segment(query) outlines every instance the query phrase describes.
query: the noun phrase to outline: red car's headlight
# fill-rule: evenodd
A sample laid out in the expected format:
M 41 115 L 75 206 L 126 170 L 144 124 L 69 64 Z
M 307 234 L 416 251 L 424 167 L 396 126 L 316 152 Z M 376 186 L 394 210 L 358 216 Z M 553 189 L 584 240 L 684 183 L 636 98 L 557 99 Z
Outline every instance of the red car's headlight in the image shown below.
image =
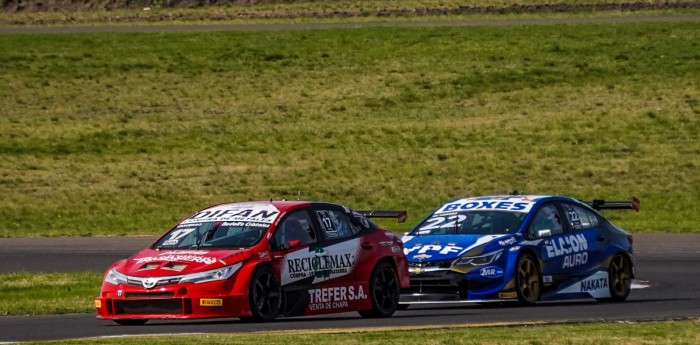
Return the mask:
M 242 267 L 242 263 L 240 262 L 233 265 L 227 266 L 220 268 L 203 272 L 201 272 L 184 275 L 180 281 L 180 283 L 186 283 L 184 282 L 195 283 L 201 283 L 228 279 Z
M 104 282 L 109 283 L 116 285 L 121 284 L 126 284 L 128 280 L 128 276 L 121 273 L 116 270 L 116 268 L 112 268 L 106 275 L 104 281 Z

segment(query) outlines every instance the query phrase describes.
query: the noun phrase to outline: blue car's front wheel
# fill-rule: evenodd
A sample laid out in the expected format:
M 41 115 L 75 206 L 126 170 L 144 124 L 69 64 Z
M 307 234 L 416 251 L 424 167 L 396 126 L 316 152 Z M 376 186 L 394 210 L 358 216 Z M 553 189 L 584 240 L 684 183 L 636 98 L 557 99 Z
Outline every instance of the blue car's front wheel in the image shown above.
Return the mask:
M 516 268 L 516 276 L 515 280 L 517 296 L 520 303 L 524 305 L 531 305 L 536 303 L 539 299 L 541 291 L 541 280 L 539 270 L 535 260 L 531 255 L 525 254 L 518 259 L 518 262 Z

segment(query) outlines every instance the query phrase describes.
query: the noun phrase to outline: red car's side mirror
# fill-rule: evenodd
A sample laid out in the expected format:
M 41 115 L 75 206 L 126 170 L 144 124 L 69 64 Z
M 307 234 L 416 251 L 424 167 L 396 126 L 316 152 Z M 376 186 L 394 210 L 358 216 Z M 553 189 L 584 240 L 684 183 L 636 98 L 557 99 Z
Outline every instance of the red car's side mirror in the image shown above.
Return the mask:
M 297 247 L 301 245 L 301 241 L 299 240 L 290 240 L 288 243 L 288 248 L 293 248 Z

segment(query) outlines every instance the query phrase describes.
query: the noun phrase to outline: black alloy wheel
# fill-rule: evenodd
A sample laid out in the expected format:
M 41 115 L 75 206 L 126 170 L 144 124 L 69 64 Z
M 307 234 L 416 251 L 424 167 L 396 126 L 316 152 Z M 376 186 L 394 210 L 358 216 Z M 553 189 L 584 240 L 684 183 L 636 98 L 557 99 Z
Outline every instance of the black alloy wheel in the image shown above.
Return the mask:
M 359 312 L 361 316 L 367 318 L 391 317 L 397 309 L 399 305 L 399 295 L 400 297 L 398 277 L 393 266 L 386 262 L 380 262 L 374 269 L 371 275 L 369 285 L 369 295 L 373 309 L 360 311 Z
M 249 290 L 249 302 L 253 320 L 266 322 L 274 320 L 280 315 L 282 307 L 282 291 L 281 286 L 272 269 L 266 266 L 263 266 L 256 269 L 256 270 L 251 278 Z

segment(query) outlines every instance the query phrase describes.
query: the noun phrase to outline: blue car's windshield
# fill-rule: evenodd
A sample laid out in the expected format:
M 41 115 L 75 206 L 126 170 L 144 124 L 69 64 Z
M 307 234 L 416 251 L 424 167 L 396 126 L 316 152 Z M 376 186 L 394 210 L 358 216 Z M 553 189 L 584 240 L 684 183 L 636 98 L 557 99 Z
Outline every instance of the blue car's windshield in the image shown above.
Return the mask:
M 521 225 L 527 213 L 520 212 L 498 211 L 467 211 L 463 212 L 455 212 L 434 214 L 422 222 L 409 234 L 415 236 L 436 235 L 478 235 L 501 234 L 511 234 L 517 232 Z

